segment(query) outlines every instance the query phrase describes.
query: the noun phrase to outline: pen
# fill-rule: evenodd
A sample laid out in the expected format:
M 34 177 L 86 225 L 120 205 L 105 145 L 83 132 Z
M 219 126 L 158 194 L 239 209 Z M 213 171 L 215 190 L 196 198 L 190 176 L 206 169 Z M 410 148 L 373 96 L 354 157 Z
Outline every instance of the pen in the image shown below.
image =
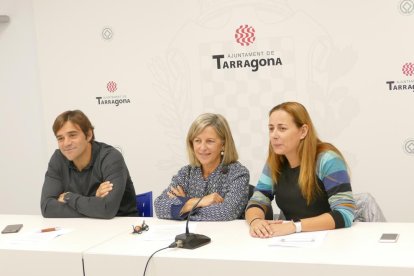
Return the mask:
M 45 228 L 40 230 L 40 232 L 44 233 L 45 232 L 50 232 L 60 230 L 60 228 L 58 227 L 52 227 L 48 228 Z
M 284 242 L 313 242 L 316 240 L 313 238 L 304 238 L 300 239 L 300 238 L 291 239 L 285 238 L 283 238 L 279 241 Z

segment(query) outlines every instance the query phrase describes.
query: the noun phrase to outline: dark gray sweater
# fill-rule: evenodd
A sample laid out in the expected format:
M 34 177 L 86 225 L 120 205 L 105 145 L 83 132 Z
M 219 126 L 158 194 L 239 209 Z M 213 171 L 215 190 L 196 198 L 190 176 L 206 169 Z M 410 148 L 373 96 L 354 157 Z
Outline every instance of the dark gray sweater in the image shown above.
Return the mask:
M 74 164 L 70 161 L 58 150 L 55 151 L 50 160 L 46 174 L 41 196 L 41 209 L 43 217 L 57 217 L 61 218 L 78 217 L 87 217 L 109 219 L 115 216 L 133 216 L 137 214 L 134 187 L 122 154 L 112 146 L 95 141 L 92 145 L 92 158 L 90 164 L 80 172 L 77 169 Z M 100 184 L 106 181 L 110 181 L 113 185 L 113 189 L 107 196 L 100 198 L 95 196 L 97 190 Z M 71 196 L 67 203 L 62 203 L 58 201 L 59 195 L 65 192 L 71 192 Z

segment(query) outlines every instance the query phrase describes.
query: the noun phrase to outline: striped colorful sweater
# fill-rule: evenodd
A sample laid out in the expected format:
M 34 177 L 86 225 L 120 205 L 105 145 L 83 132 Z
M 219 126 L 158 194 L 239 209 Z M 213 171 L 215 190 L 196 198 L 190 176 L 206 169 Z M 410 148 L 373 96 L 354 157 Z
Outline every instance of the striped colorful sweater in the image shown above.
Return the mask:
M 287 220 L 294 220 L 312 217 L 327 213 L 331 214 L 335 222 L 335 228 L 351 227 L 354 218 L 355 204 L 352 193 L 349 176 L 344 162 L 338 154 L 332 151 L 327 151 L 319 154 L 316 167 L 316 172 L 319 186 L 322 192 L 308 205 L 305 198 L 302 196 L 298 181 L 300 167 L 292 168 L 287 164 L 282 168 L 278 183 L 274 183 L 271 177 L 268 165 L 266 164 L 260 177 L 254 193 L 250 199 L 246 208 L 259 207 L 266 213 L 270 208 L 273 197 Z

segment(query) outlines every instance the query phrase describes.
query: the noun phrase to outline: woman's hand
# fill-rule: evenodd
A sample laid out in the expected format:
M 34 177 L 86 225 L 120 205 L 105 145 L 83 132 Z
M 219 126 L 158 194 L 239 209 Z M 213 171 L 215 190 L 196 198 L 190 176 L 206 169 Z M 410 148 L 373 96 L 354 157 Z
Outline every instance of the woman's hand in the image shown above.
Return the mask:
M 216 193 L 213 193 L 203 197 L 199 204 L 200 207 L 206 207 L 215 204 L 221 203 L 225 200 L 219 194 L 215 192 Z
M 272 235 L 273 237 L 278 236 L 282 236 L 292 234 L 296 232 L 296 228 L 293 222 L 289 221 L 289 222 L 278 220 L 270 224 L 271 232 L 272 230 Z
M 285 223 L 281 220 L 273 220 L 255 219 L 250 225 L 250 235 L 253 237 L 265 238 L 269 238 L 277 236 L 281 236 L 290 234 L 295 233 L 295 227 L 293 222 L 289 222 Z
M 255 218 L 250 224 L 250 229 L 249 231 L 251 236 L 254 237 L 265 238 L 269 238 L 273 236 L 273 232 L 271 226 L 272 223 L 273 225 L 273 221 L 271 221 L 259 218 Z
M 171 187 L 171 190 L 166 194 L 170 197 L 168 198 L 174 198 L 178 196 L 181 197 L 185 197 L 186 195 L 183 189 L 179 184 L 177 187 Z
M 213 193 L 203 197 L 196 207 L 205 207 L 223 202 L 225 200 L 217 193 Z M 194 207 L 194 205 L 198 202 L 200 198 L 190 198 L 184 205 L 180 212 L 180 214 L 182 214 L 191 211 Z

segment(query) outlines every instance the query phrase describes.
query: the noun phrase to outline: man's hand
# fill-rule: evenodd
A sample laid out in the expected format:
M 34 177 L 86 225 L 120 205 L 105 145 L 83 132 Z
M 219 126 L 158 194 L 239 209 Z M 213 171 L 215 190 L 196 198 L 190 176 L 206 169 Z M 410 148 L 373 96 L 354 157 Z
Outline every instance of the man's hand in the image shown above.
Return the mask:
M 66 203 L 64 200 L 64 195 L 67 193 L 65 192 L 61 194 L 60 194 L 58 198 L 58 201 L 62 203 Z
M 102 198 L 106 196 L 111 192 L 113 188 L 113 184 L 111 182 L 107 181 L 101 183 L 96 192 L 96 195 L 94 196 Z

